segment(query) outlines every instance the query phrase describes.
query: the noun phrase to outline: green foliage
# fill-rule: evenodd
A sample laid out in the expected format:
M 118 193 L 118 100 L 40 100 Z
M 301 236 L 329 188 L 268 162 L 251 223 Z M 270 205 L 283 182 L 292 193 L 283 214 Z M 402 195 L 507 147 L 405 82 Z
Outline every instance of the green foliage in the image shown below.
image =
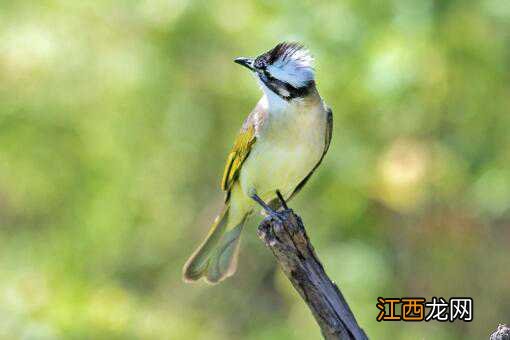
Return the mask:
M 315 322 L 255 235 L 258 216 L 248 224 L 242 242 L 238 274 L 219 286 L 187 285 L 181 281 L 181 266 L 207 230 L 222 202 L 219 184 L 224 161 L 242 122 L 261 94 L 248 72 L 232 62 L 233 57 L 259 54 L 285 39 L 304 42 L 316 57 L 319 90 L 334 112 L 335 128 L 329 154 L 310 183 L 290 205 L 301 214 L 320 257 L 345 294 L 361 325 L 375 339 L 483 339 L 510 314 L 509 268 L 510 210 L 510 2 L 503 0 L 459 1 L 411 0 L 316 2 L 150 0 L 146 1 L 45 1 L 33 2 L 0 2 L 0 241 L 0 338 L 48 339 L 309 339 L 319 335 Z M 473 296 L 475 317 L 470 324 L 410 323 L 376 323 L 377 296 Z

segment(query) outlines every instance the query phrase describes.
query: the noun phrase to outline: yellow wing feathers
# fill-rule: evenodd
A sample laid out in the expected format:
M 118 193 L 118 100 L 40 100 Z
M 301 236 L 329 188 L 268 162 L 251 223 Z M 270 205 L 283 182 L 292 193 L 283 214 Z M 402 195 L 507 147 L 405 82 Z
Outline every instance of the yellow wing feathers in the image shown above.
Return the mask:
M 249 154 L 252 146 L 256 142 L 255 129 L 251 124 L 248 128 L 241 130 L 235 141 L 234 145 L 228 156 L 221 182 L 221 189 L 228 192 L 236 180 L 243 163 Z M 228 193 L 227 198 L 228 200 Z

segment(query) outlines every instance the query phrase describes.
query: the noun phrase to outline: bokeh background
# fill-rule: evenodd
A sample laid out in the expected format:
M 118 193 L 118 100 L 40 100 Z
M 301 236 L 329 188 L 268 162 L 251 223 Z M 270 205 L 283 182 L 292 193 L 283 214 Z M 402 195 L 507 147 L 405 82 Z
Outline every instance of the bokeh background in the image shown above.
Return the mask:
M 311 238 L 331 277 L 338 282 L 361 325 L 373 339 L 486 339 L 499 322 L 510 322 L 510 2 L 506 0 L 343 0 L 334 2 L 157 0 L 137 1 L 45 1 L 0 1 L 0 339 L 312 339 L 321 336 L 309 312 L 277 268 L 271 255 L 255 235 L 259 216 L 251 220 L 243 236 L 239 269 L 235 276 L 218 286 L 184 284 L 181 280 L 181 266 L 203 236 L 222 203 L 219 181 L 226 155 L 243 120 L 261 94 L 249 72 L 232 62 L 233 57 L 262 53 L 284 39 L 305 42 L 317 59 L 317 80 L 321 93 L 333 110 L 335 122 L 332 146 L 322 166 L 291 206 L 303 217 Z M 474 322 L 377 323 L 376 297 L 471 296 L 474 300 Z

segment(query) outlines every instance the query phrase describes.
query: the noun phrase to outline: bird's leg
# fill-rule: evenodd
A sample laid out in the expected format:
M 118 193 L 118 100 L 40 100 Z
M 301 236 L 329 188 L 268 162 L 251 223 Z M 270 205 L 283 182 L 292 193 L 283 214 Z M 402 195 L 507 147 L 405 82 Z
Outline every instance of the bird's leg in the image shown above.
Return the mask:
M 276 192 L 277 196 L 280 201 L 281 204 L 284 209 L 284 210 L 288 210 L 289 209 L 283 196 L 279 190 L 276 190 Z
M 263 201 L 257 194 L 254 194 L 250 197 L 259 204 L 269 215 L 273 215 L 275 212 L 272 208 Z
M 257 194 L 254 194 L 250 197 L 255 201 L 265 210 L 267 214 L 280 221 L 282 221 L 281 220 L 277 211 L 274 210 L 260 198 Z

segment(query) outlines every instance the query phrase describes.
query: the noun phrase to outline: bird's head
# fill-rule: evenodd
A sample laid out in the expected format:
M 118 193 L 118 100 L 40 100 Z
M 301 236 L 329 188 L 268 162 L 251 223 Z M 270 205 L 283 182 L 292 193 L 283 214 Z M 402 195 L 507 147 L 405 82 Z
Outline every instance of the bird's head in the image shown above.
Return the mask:
M 314 85 L 314 78 L 313 59 L 308 50 L 298 43 L 288 43 L 284 42 L 277 45 L 269 51 L 262 54 L 255 58 L 237 58 L 233 61 L 248 68 L 256 75 L 263 87 L 274 93 L 285 100 L 289 100 L 305 96 Z

